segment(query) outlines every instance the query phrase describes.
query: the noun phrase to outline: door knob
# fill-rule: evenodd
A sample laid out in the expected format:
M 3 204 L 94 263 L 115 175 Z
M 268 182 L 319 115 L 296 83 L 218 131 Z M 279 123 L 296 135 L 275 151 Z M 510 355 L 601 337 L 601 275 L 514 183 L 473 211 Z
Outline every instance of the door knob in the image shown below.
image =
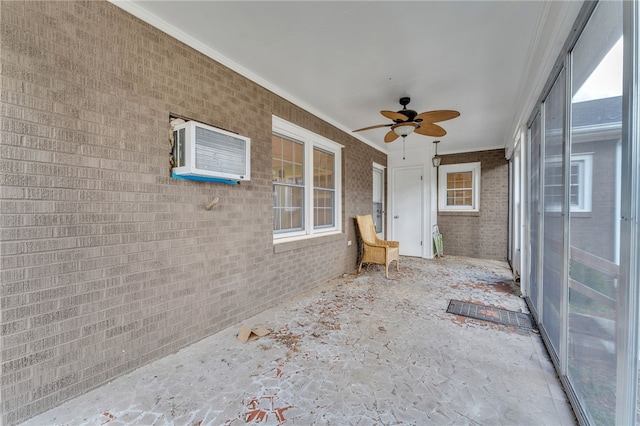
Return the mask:
M 394 218 L 394 219 L 398 219 L 399 217 L 399 215 L 395 215 Z

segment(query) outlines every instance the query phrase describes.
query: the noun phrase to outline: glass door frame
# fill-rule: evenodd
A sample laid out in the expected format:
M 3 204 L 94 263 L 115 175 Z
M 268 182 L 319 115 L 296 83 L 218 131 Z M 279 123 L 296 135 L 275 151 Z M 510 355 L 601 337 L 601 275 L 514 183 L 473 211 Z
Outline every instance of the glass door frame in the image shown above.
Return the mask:
M 381 206 L 380 220 L 381 230 L 380 232 L 377 232 L 377 236 L 382 239 L 385 239 L 386 221 L 386 184 L 385 173 L 386 167 L 374 162 L 373 164 L 373 168 L 372 172 L 374 177 L 376 173 L 380 173 L 380 187 L 376 188 L 375 182 L 375 178 L 373 178 L 372 191 L 373 192 L 372 197 L 372 209 L 373 209 L 372 213 L 375 222 L 376 215 L 376 211 L 373 206 L 376 202 L 376 196 L 380 196 Z M 377 189 L 379 190 L 379 194 L 375 194 Z
M 637 424 L 638 396 L 638 357 L 640 353 L 638 333 L 640 332 L 640 250 L 638 217 L 640 212 L 640 120 L 640 65 L 640 4 L 636 1 L 624 1 L 623 6 L 624 73 L 623 84 L 622 128 L 622 163 L 621 196 L 620 239 L 620 298 L 618 320 L 621 324 L 629 324 L 626 328 L 619 327 L 617 369 L 617 381 L 616 418 L 616 424 Z

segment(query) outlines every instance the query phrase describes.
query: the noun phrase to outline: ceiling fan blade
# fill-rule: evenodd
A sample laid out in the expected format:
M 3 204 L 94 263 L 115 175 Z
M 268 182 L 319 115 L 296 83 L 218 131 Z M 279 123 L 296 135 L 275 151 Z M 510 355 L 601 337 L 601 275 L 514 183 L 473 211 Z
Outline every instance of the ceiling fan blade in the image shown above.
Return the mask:
M 433 123 L 447 120 L 455 118 L 461 115 L 458 111 L 450 110 L 435 110 L 433 111 L 424 112 L 419 114 L 415 117 L 414 121 L 420 121 L 427 123 Z
M 421 123 L 419 127 L 414 132 L 422 135 L 438 137 L 445 136 L 447 132 L 446 132 L 444 128 L 432 123 Z
M 355 132 L 367 130 L 384 127 L 388 127 L 394 125 L 390 123 L 391 124 L 384 124 L 371 126 L 355 130 L 352 131 Z
M 398 138 L 399 136 L 392 130 L 386 134 L 384 138 L 384 142 L 388 143 L 392 142 Z
M 380 111 L 382 115 L 394 121 L 398 121 L 402 122 L 404 121 L 408 121 L 409 118 L 403 114 L 402 114 L 398 112 L 383 110 L 384 111 Z

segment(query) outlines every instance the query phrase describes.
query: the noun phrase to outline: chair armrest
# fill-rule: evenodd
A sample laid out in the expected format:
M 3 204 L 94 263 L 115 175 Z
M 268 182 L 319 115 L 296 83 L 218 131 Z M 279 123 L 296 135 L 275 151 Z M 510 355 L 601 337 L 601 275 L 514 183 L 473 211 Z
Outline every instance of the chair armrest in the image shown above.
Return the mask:
M 391 248 L 399 247 L 399 242 L 397 241 L 387 240 L 383 240 L 379 238 L 376 235 L 375 244 L 375 245 L 379 246 L 388 247 L 393 247 Z
M 371 242 L 367 242 L 363 241 L 363 244 L 366 246 L 376 248 L 384 248 L 389 247 L 385 244 L 380 242 L 381 241 Z

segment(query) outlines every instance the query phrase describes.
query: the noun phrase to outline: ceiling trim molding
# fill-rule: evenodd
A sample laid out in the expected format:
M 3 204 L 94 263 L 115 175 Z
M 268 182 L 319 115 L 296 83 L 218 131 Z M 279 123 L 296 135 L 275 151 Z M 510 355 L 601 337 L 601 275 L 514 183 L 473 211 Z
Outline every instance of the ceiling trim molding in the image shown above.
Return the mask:
M 238 73 L 244 77 L 298 106 L 322 120 L 360 141 L 373 148 L 388 155 L 388 150 L 383 150 L 377 145 L 363 137 L 358 135 L 353 135 L 351 129 L 347 129 L 344 125 L 321 113 L 299 99 L 277 86 L 262 78 L 199 40 L 192 37 L 186 33 L 165 21 L 146 11 L 131 0 L 106 0 L 109 2 L 128 13 L 191 47 L 196 50 L 226 67 Z
M 532 67 L 535 63 L 535 57 L 539 47 L 544 31 L 544 24 L 549 15 L 549 11 L 551 7 L 551 2 L 546 2 L 539 14 L 536 21 L 536 31 L 528 50 L 525 62 L 525 73 L 522 77 L 518 91 L 518 99 L 526 99 L 525 103 L 520 104 L 519 108 L 515 111 L 513 116 L 510 130 L 510 134 L 506 135 L 505 148 L 508 150 L 513 143 L 520 128 L 520 123 L 523 119 L 523 116 L 528 114 L 538 96 L 537 91 L 533 90 L 529 82 L 533 79 L 539 80 L 540 76 L 536 77 L 532 71 Z M 535 85 L 537 87 L 537 81 Z
M 520 99 L 524 100 L 518 104 L 518 109 L 514 114 L 510 134 L 505 142 L 506 149 L 518 138 L 521 126 L 525 124 L 530 120 L 551 73 L 563 48 L 564 44 L 572 29 L 582 7 L 583 2 L 552 2 L 547 2 L 538 19 L 536 34 L 526 61 L 526 73 L 522 80 L 521 87 L 518 93 Z

